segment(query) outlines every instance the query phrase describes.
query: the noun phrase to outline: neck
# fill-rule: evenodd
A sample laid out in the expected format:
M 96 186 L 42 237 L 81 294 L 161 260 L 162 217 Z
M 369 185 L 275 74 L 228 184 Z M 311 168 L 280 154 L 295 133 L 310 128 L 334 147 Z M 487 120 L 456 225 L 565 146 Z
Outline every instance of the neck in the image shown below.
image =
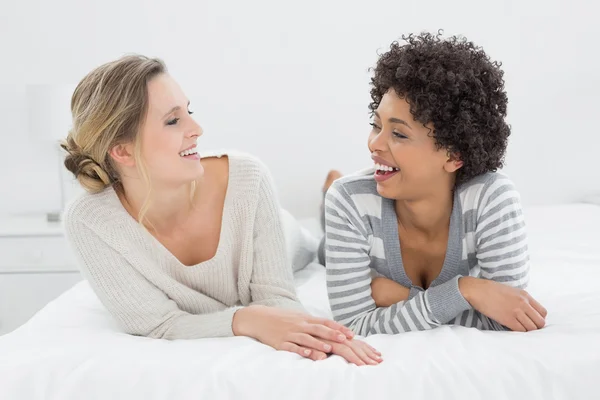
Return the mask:
M 148 187 L 138 180 L 123 182 L 123 193 L 119 194 L 122 203 L 129 213 L 137 220 L 140 212 L 148 197 L 150 203 L 149 207 L 144 215 L 144 224 L 150 231 L 166 233 L 183 224 L 188 218 L 193 208 L 192 199 L 190 199 L 191 191 L 191 187 L 190 183 L 181 184 L 177 186 L 170 186 L 154 184 L 149 199 L 148 196 Z M 199 182 L 196 182 L 196 193 L 198 190 Z
M 449 190 L 447 191 L 441 191 L 429 197 L 417 200 L 396 200 L 395 205 L 395 209 L 399 225 L 405 230 L 410 231 L 417 231 L 431 238 L 434 238 L 443 232 L 447 231 L 453 207 L 453 192 Z

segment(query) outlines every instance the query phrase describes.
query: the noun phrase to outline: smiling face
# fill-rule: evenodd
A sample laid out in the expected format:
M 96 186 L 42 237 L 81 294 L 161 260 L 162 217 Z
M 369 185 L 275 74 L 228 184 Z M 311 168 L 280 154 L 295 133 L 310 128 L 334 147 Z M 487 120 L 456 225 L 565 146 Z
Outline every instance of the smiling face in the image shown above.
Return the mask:
M 389 90 L 382 98 L 375 112 L 368 144 L 369 149 L 376 167 L 375 177 L 379 194 L 387 198 L 399 200 L 418 200 L 439 193 L 440 188 L 453 187 L 455 171 L 463 164 L 449 155 L 445 148 L 437 149 L 433 135 L 433 126 L 429 124 L 424 125 L 420 122 L 415 120 L 410 112 L 410 105 L 405 99 L 398 96 L 394 90 Z
M 140 139 L 115 146 L 111 151 L 112 158 L 120 165 L 121 172 L 125 176 L 135 176 L 139 173 L 146 176 L 153 184 L 163 187 L 174 187 L 189 183 L 196 180 L 202 176 L 204 172 L 196 146 L 197 139 L 202 133 L 202 129 L 191 116 L 188 100 L 179 86 L 168 74 L 158 74 L 147 83 L 147 110 L 138 133 Z M 139 142 L 139 155 L 136 151 L 136 141 Z
M 140 133 L 142 137 L 142 145 L 141 152 L 152 180 L 175 184 L 189 182 L 198 178 L 203 175 L 203 168 L 200 162 L 200 157 L 196 149 L 197 138 L 202 134 L 202 129 L 191 116 L 192 112 L 189 109 L 189 101 L 177 83 L 168 74 L 162 74 L 151 80 L 148 84 L 148 111 Z

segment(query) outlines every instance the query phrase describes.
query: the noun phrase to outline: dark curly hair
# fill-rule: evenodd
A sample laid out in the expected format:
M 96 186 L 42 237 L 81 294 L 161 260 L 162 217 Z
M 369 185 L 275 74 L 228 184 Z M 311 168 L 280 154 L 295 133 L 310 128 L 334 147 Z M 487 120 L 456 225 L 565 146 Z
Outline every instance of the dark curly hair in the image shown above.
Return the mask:
M 393 89 L 398 96 L 407 99 L 412 116 L 424 125 L 431 122 L 434 128 L 431 133 L 438 147 L 460 155 L 463 165 L 457 172 L 456 185 L 485 172 L 495 171 L 503 166 L 510 128 L 505 121 L 507 110 L 507 97 L 504 87 L 503 73 L 500 62 L 492 61 L 480 47 L 462 37 L 441 38 L 442 31 L 435 35 L 425 32 L 418 35 L 411 34 L 402 38 L 406 43 L 401 45 L 396 41 L 392 43 L 390 50 L 381 55 L 374 69 L 374 75 L 371 80 L 371 101 L 369 108 L 372 114 L 377 108 L 383 96 L 389 89 Z

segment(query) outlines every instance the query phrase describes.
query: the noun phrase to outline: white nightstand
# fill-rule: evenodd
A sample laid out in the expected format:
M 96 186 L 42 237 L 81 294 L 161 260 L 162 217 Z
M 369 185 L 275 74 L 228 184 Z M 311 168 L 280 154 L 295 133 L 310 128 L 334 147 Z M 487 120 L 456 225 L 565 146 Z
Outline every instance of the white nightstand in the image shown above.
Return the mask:
M 39 216 L 0 218 L 0 335 L 10 332 L 24 323 L 49 302 L 82 279 L 63 233 L 60 223 L 48 223 L 43 215 Z

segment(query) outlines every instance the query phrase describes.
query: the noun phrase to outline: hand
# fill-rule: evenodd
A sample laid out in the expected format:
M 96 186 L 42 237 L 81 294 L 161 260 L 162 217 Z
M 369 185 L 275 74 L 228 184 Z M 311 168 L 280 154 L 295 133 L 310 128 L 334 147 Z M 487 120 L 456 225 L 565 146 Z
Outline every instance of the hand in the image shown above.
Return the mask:
M 253 305 L 242 309 L 236 312 L 233 319 L 233 331 L 236 336 L 247 336 L 255 339 L 278 350 L 284 350 L 297 353 L 302 356 L 316 360 L 325 358 L 325 354 L 333 351 L 332 343 L 343 343 L 354 337 L 354 332 L 339 323 L 326 319 L 314 317 L 304 313 L 272 307 Z
M 544 327 L 547 310 L 528 294 L 525 290 L 517 289 L 501 283 L 485 279 L 481 279 L 472 277 L 461 277 L 459 280 L 459 289 L 465 298 L 476 310 L 512 330 L 522 332 L 540 329 Z
M 407 288 L 392 280 L 382 277 L 375 277 L 371 283 L 371 295 L 375 302 L 377 307 L 388 307 L 401 301 L 408 300 L 410 289 Z
M 341 356 L 349 362 L 358 366 L 371 365 L 377 365 L 382 362 L 381 353 L 366 343 L 357 339 L 352 340 L 348 340 L 343 343 L 330 342 L 326 340 L 324 340 L 332 346 L 332 353 Z

